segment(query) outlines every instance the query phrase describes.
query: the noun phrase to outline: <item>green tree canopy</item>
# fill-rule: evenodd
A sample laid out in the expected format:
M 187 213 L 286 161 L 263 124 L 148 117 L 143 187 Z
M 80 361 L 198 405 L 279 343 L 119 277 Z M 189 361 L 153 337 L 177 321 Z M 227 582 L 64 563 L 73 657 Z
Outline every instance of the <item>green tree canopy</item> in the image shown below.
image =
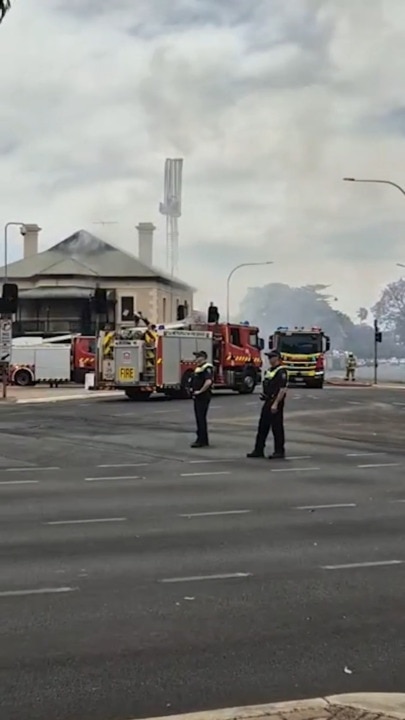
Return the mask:
M 300 287 L 291 287 L 285 284 L 277 283 L 272 283 L 260 288 L 250 288 L 241 305 L 241 319 L 247 320 L 258 325 L 263 335 L 268 336 L 279 326 L 320 326 L 331 338 L 333 347 L 346 350 L 349 336 L 353 333 L 355 326 L 348 316 L 332 308 L 330 302 L 336 299 L 332 296 L 322 293 L 329 287 L 325 285 L 315 285 Z
M 380 297 L 376 304 L 373 306 L 372 311 L 379 322 L 380 326 L 384 329 L 393 331 L 401 342 L 405 342 L 405 278 L 400 279 L 386 286 L 382 292 Z
M 2 22 L 5 16 L 5 15 L 10 8 L 11 4 L 10 0 L 0 0 L 0 23 Z

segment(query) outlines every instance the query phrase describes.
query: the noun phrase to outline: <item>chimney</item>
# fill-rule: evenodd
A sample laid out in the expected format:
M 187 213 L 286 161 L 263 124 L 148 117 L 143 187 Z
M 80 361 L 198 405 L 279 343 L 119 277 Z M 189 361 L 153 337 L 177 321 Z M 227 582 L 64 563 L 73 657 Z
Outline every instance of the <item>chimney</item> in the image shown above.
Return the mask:
M 151 222 L 140 222 L 136 228 L 138 232 L 138 256 L 140 261 L 145 265 L 151 267 L 153 264 L 153 235 L 156 228 Z
M 38 254 L 38 239 L 39 233 L 42 229 L 36 224 L 26 224 L 21 226 L 20 232 L 24 239 L 24 259 Z

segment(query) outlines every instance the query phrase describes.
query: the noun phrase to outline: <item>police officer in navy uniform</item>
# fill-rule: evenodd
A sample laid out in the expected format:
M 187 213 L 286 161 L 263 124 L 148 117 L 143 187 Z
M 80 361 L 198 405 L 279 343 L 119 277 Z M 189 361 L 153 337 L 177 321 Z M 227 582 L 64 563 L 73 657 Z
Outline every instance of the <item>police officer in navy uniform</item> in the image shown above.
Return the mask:
M 197 436 L 196 441 L 190 446 L 193 448 L 199 448 L 208 447 L 209 443 L 207 424 L 207 415 L 211 397 L 213 378 L 213 366 L 207 359 L 207 353 L 204 351 L 199 351 L 194 354 L 196 358 L 197 365 L 191 379 L 191 389 L 194 406 L 197 430 Z
M 263 380 L 263 388 L 261 398 L 263 405 L 260 417 L 254 450 L 246 455 L 250 458 L 263 458 L 266 441 L 271 428 L 274 440 L 274 453 L 270 455 L 270 459 L 284 459 L 285 455 L 284 410 L 284 406 L 288 382 L 288 374 L 282 363 L 280 354 L 274 350 L 267 353 L 269 359 L 270 365 L 269 369 L 265 372 Z

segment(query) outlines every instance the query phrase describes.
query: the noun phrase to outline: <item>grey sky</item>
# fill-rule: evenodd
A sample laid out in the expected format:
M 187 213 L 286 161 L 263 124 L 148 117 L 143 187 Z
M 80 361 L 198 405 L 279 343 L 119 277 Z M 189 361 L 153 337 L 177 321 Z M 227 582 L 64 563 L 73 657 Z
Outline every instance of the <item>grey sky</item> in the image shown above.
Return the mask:
M 381 285 L 398 277 L 395 261 L 405 262 L 403 239 L 404 198 L 391 188 L 342 183 L 342 176 L 385 177 L 405 184 L 405 114 L 403 92 L 405 73 L 405 0 L 251 0 L 248 13 L 246 0 L 136 0 L 43 0 L 16 1 L 1 30 L 0 77 L 2 92 L 0 154 L 2 170 L 0 177 L 2 220 L 19 219 L 42 225 L 42 243 L 45 248 L 82 226 L 128 249 L 136 249 L 134 224 L 152 219 L 158 226 L 156 265 L 163 265 L 163 219 L 158 213 L 165 157 L 184 156 L 183 216 L 181 220 L 182 275 L 201 288 L 200 302 L 209 301 L 216 286 L 216 301 L 224 303 L 226 275 L 234 263 L 272 259 L 274 267 L 242 271 L 232 287 L 233 306 L 249 286 L 274 280 L 299 284 L 321 281 L 332 283 L 342 309 L 351 311 L 374 300 Z M 104 231 L 91 223 L 97 219 L 120 221 Z M 22 251 L 15 232 L 15 258 Z

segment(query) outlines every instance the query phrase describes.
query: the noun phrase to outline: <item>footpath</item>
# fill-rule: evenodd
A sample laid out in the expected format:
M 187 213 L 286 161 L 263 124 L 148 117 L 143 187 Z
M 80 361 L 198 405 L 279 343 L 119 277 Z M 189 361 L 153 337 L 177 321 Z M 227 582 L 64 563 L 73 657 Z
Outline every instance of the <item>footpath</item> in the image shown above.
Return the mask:
M 325 697 L 306 700 L 274 703 L 272 704 L 223 709 L 189 714 L 165 716 L 165 720 L 247 720 L 251 718 L 255 720 L 313 720 L 390 720 L 405 720 L 405 694 L 361 693 Z M 147 720 L 163 720 L 163 718 L 150 718 Z
M 68 386 L 57 388 L 51 388 L 40 386 L 30 387 L 26 388 L 22 387 L 9 386 L 7 389 L 7 400 L 0 399 L 0 408 L 2 403 L 25 404 L 47 403 L 74 400 L 86 400 L 103 397 L 123 397 L 123 393 L 119 391 L 110 391 L 106 390 L 94 391 L 84 390 L 82 386 Z

